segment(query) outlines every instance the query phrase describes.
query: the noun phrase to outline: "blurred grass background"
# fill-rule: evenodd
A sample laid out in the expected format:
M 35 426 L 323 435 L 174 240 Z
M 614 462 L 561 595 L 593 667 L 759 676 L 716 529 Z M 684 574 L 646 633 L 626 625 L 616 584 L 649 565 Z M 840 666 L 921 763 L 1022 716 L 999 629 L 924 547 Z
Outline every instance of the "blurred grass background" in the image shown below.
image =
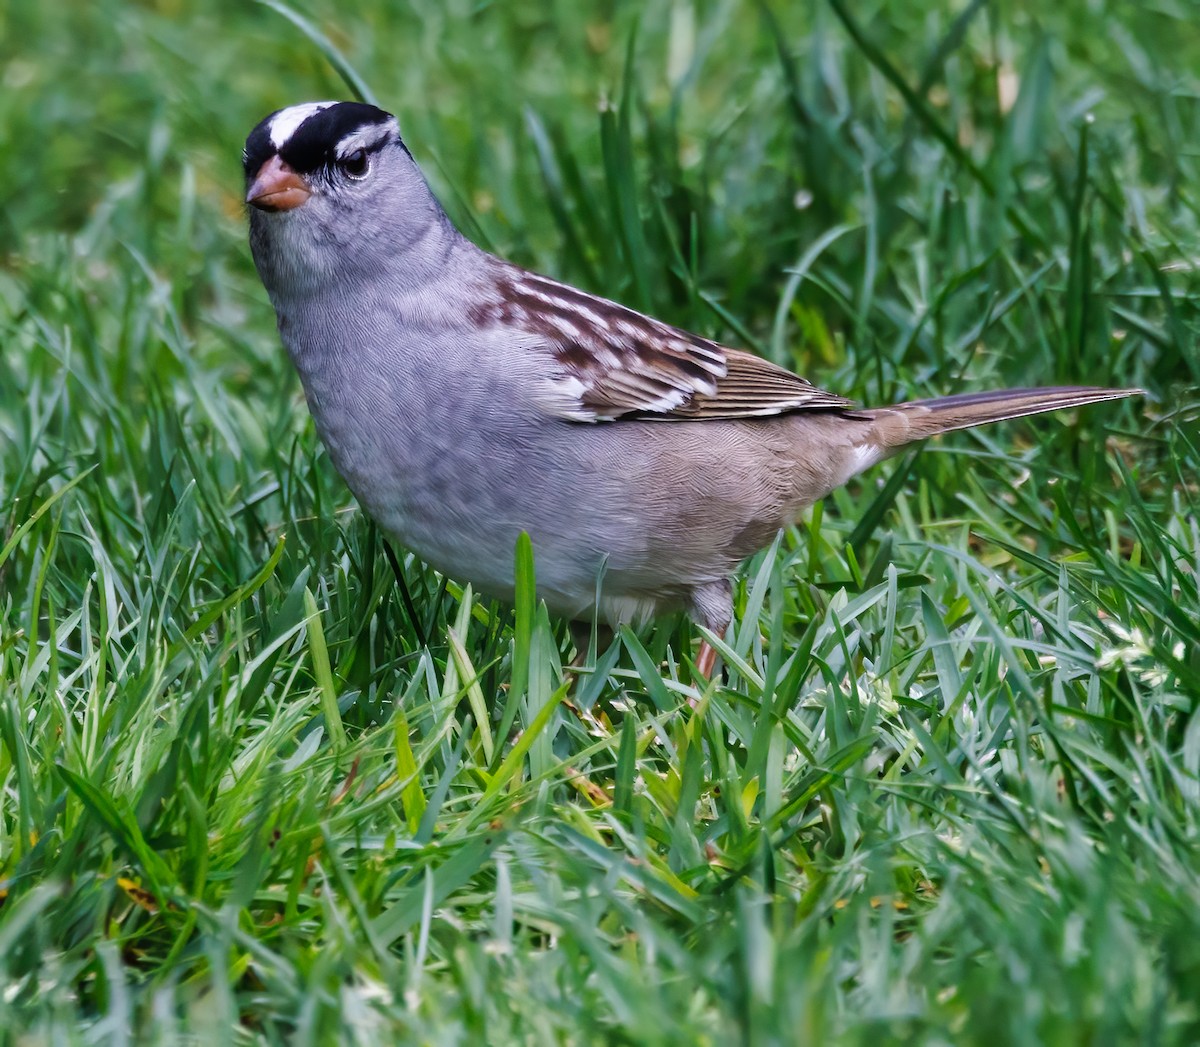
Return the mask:
M 477 240 L 506 256 L 790 365 L 829 389 L 871 402 L 1010 384 L 1070 382 L 1145 386 L 1148 399 L 950 438 L 842 490 L 745 569 L 726 682 L 688 709 L 690 627 L 669 621 L 627 636 L 563 702 L 561 629 L 526 601 L 514 615 L 404 561 L 411 608 L 396 590 L 376 536 L 322 457 L 246 250 L 239 155 L 245 132 L 275 107 L 348 93 L 320 47 L 277 9 L 256 3 L 62 3 L 0 7 L 0 1024 L 21 1042 L 724 1042 L 1193 1043 L 1200 1033 L 1197 820 L 1200 797 L 1200 535 L 1197 531 L 1200 50 L 1190 3 L 962 3 L 309 3 L 301 12 L 397 117 L 450 214 Z

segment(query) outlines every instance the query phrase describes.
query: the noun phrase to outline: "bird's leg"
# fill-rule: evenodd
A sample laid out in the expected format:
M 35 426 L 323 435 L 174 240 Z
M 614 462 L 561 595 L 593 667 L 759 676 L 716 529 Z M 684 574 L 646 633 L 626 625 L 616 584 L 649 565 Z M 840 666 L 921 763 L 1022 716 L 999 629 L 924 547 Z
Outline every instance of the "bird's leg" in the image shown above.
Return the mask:
M 705 679 L 711 679 L 716 666 L 717 654 L 716 649 L 705 640 L 701 640 L 695 664 L 698 674 Z
M 691 596 L 693 618 L 717 635 L 723 637 L 731 622 L 733 613 L 732 586 L 728 579 L 694 588 Z M 702 641 L 695 662 L 697 672 L 705 679 L 711 679 L 716 669 L 717 653 L 714 647 L 706 641 Z

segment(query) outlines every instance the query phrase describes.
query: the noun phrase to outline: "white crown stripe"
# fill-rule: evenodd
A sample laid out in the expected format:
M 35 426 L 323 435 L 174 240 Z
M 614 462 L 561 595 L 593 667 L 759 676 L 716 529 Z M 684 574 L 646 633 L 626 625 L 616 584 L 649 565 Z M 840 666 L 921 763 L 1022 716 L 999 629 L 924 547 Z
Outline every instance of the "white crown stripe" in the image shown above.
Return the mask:
M 277 151 L 281 149 L 305 120 L 319 112 L 336 104 L 330 100 L 324 102 L 306 103 L 283 109 L 272 119 L 270 127 L 270 141 Z

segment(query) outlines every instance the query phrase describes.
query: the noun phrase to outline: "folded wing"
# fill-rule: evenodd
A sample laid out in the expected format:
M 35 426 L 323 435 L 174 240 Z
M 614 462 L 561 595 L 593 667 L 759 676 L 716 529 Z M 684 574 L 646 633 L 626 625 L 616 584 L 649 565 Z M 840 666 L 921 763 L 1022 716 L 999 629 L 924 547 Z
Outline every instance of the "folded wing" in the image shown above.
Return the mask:
M 570 421 L 595 422 L 632 418 L 664 421 L 763 417 L 801 410 L 854 408 L 852 401 L 821 390 L 797 375 L 748 352 L 732 349 L 653 319 L 612 302 L 512 266 L 505 266 L 497 285 L 498 297 L 476 311 L 475 323 L 512 325 L 537 336 L 538 345 L 548 347 L 556 366 L 540 392 L 539 402 L 550 412 Z

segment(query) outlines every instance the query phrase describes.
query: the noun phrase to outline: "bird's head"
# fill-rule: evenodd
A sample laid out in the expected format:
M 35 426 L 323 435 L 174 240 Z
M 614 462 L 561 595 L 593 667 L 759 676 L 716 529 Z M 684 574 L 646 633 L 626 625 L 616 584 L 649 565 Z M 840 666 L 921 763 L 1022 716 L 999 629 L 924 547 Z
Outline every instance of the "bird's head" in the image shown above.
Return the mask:
M 445 217 L 402 140 L 395 117 L 375 106 L 356 102 L 312 102 L 281 109 L 262 120 L 248 136 L 243 153 L 247 203 L 250 207 L 251 246 L 263 281 L 273 295 L 295 289 L 339 283 L 379 269 L 423 241 L 433 223 L 445 223 Z

